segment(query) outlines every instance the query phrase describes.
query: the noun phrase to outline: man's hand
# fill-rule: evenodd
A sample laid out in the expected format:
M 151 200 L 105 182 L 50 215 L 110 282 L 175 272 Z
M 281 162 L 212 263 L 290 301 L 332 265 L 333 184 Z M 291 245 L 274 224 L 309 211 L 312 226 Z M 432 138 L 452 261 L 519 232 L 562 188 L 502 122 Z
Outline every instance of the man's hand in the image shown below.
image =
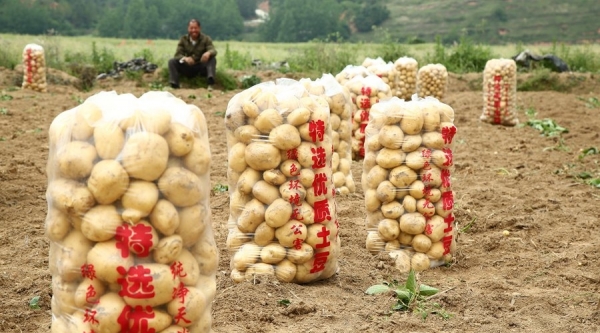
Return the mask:
M 183 58 L 182 58 L 185 63 L 191 66 L 192 64 L 193 66 L 195 62 L 193 58 L 191 57 L 185 57 Z
M 210 52 L 206 52 L 202 55 L 201 60 L 201 62 L 207 62 L 210 58 L 211 55 Z

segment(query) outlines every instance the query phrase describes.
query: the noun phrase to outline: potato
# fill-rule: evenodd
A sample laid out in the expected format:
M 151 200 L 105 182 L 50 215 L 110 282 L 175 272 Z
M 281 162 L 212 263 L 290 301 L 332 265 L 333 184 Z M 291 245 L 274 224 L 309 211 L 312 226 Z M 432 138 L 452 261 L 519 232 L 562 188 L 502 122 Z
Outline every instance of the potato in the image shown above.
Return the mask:
M 388 219 L 398 219 L 403 213 L 404 215 L 404 208 L 400 202 L 396 201 L 391 201 L 391 202 L 383 204 L 381 207 L 381 213 L 382 211 L 384 217 Z
M 95 313 L 94 317 L 95 321 L 91 321 L 91 328 L 96 332 L 120 332 L 121 328 L 118 318 L 121 316 L 126 305 L 122 298 L 116 292 L 110 292 L 100 297 L 99 301 L 94 308 Z
M 443 243 L 444 242 L 436 242 L 431 245 L 430 249 L 426 252 L 427 256 L 432 260 L 437 260 L 441 259 L 444 255 L 445 249 Z
M 415 151 L 411 152 L 406 155 L 405 164 L 414 171 L 418 170 L 423 169 L 425 165 L 429 163 L 429 157 L 427 157 L 432 152 L 428 149 L 418 149 Z
M 426 254 L 417 252 L 412 256 L 411 261 L 411 265 L 412 269 L 418 272 L 424 271 L 430 267 L 430 261 L 427 255 Z
M 260 256 L 261 248 L 253 243 L 245 243 L 237 249 L 237 251 L 232 258 L 231 261 L 232 268 L 236 269 L 243 272 L 251 265 L 257 262 L 257 261 Z
M 398 240 L 396 238 L 395 240 L 389 241 L 385 243 L 385 246 L 384 251 L 388 252 L 396 250 L 398 250 L 402 247 L 401 246 Z
M 422 142 L 422 138 L 421 135 L 417 134 L 418 135 L 405 135 L 404 137 L 404 141 L 401 148 L 404 152 L 408 153 L 414 151 L 421 146 Z
M 87 141 L 93 135 L 95 123 L 102 118 L 102 111 L 97 105 L 92 102 L 87 101 L 75 108 L 75 122 L 72 128 L 72 138 L 75 140 Z
M 275 267 L 275 275 L 279 281 L 286 282 L 288 283 L 293 281 L 296 275 L 297 271 L 297 266 L 290 261 L 285 259 L 278 263 Z
M 183 248 L 183 241 L 181 235 L 172 235 L 160 239 L 158 243 L 152 252 L 153 258 L 156 263 L 165 264 L 171 264 L 178 257 L 181 252 Z
M 132 267 L 134 264 L 134 256 L 129 254 L 129 250 L 127 248 L 123 248 L 126 243 L 122 245 L 117 245 L 117 241 L 112 240 L 110 241 L 96 243 L 91 250 L 83 252 L 84 255 L 87 254 L 87 264 L 92 265 L 95 271 L 97 278 L 107 283 L 115 284 L 123 275 L 117 271 L 117 267 Z
M 53 207 L 48 207 L 48 213 L 45 220 L 45 235 L 53 242 L 58 242 L 64 238 L 71 230 L 71 223 L 67 214 L 64 213 Z
M 262 176 L 264 180 L 268 183 L 272 185 L 278 186 L 282 184 L 287 180 L 285 176 L 280 170 L 276 169 L 272 169 L 270 170 L 264 171 Z
M 241 193 L 246 194 L 251 194 L 253 188 L 256 183 L 260 180 L 261 176 L 260 172 L 251 168 L 247 168 L 240 176 L 237 182 L 237 188 Z
M 394 258 L 394 267 L 400 271 L 402 273 L 407 273 L 410 271 L 411 267 L 411 256 L 409 252 L 405 250 L 392 250 L 394 251 L 390 251 L 389 255 L 393 260 Z
M 286 182 L 279 187 L 279 189 L 281 196 L 285 201 L 290 202 L 295 200 L 300 201 L 304 200 L 307 196 L 307 190 L 301 185 L 299 180 L 291 180 Z
M 368 189 L 376 189 L 379 185 L 381 182 L 385 181 L 388 177 L 389 171 L 384 168 L 383 168 L 378 165 L 376 165 L 368 171 L 366 178 L 366 185 Z M 416 174 L 415 177 L 416 179 Z
M 236 172 L 241 173 L 247 168 L 247 164 L 245 160 L 245 151 L 246 145 L 243 143 L 239 142 L 231 146 L 229 150 L 228 157 L 229 166 L 232 170 Z
M 423 130 L 428 132 L 433 131 L 439 130 L 441 120 L 437 105 L 433 106 L 429 105 L 423 109 L 423 117 L 424 119 Z
M 403 133 L 407 135 L 413 135 L 420 134 L 422 130 L 424 123 L 424 117 L 422 111 L 416 106 L 411 106 L 407 103 L 403 111 L 403 115 L 402 119 L 400 123 L 400 128 Z
M 240 216 L 237 221 L 237 226 L 240 231 L 247 233 L 252 233 L 257 229 L 258 225 L 265 221 L 265 207 L 263 203 L 256 199 L 251 199 L 245 206 Z
M 282 162 L 281 163 L 279 169 L 287 178 L 298 177 L 300 174 L 302 166 L 298 163 L 300 162 L 293 160 L 289 159 Z
M 236 283 L 240 283 L 244 281 L 245 281 L 245 271 L 240 271 L 236 269 L 232 269 L 231 272 L 230 276 L 233 282 Z
M 450 202 L 444 204 L 444 200 L 440 200 L 434 204 L 436 214 L 443 218 L 445 218 L 452 214 L 453 210 L 453 201 L 451 205 Z
M 205 199 L 204 197 L 205 193 L 201 189 L 202 182 L 198 176 L 185 168 L 167 168 L 158 181 L 158 187 L 167 200 L 179 207 L 186 207 L 191 206 Z
M 200 269 L 197 261 L 192 253 L 185 249 L 181 249 L 179 256 L 175 260 L 173 264 L 179 271 L 178 275 L 180 282 L 187 286 L 195 286 L 198 282 L 200 274 Z
M 155 181 L 165 171 L 169 154 L 169 149 L 166 140 L 161 136 L 157 134 L 149 132 L 138 132 L 131 135 L 127 140 L 121 153 L 121 162 L 130 177 L 148 181 Z
M 166 236 L 172 235 L 179 226 L 180 221 L 179 216 L 177 210 L 173 204 L 167 200 L 163 199 L 159 199 L 150 214 L 149 218 L 151 223 L 154 228 L 162 234 Z
M 430 167 L 426 169 L 422 169 L 419 176 L 421 181 L 423 182 L 426 187 L 438 187 L 442 185 L 442 175 L 441 170 L 437 167 L 433 165 L 430 165 Z
M 293 126 L 299 126 L 309 121 L 311 113 L 308 109 L 304 107 L 301 107 L 294 110 L 287 115 L 286 120 L 287 123 Z
M 305 168 L 301 169 L 300 174 L 298 178 L 300 180 L 300 184 L 305 188 L 312 187 L 315 177 L 315 172 L 311 169 L 310 169 Z
M 251 143 L 246 147 L 245 154 L 246 163 L 253 169 L 260 171 L 263 171 L 272 169 L 277 168 L 281 161 L 281 156 L 279 151 L 276 147 L 269 143 L 261 141 L 256 141 Z
M 293 210 L 292 206 L 289 202 L 279 198 L 272 202 L 266 210 L 264 216 L 266 224 L 273 228 L 278 228 L 282 226 L 290 220 Z
M 79 284 L 75 281 L 68 282 L 60 278 L 60 276 L 56 276 L 52 278 L 52 299 L 51 306 L 52 312 L 58 315 L 70 315 L 74 313 L 77 309 L 75 297 L 75 293 Z
M 270 243 L 262 248 L 260 254 L 260 259 L 263 263 L 272 264 L 277 264 L 284 260 L 287 254 L 287 249 L 277 243 Z
M 399 166 L 403 164 L 406 157 L 406 155 L 402 150 L 396 149 L 382 148 L 377 154 L 376 161 L 379 166 L 386 169 L 392 169 Z
M 219 256 L 217 247 L 213 239 L 209 237 L 205 237 L 204 239 L 198 242 L 193 246 L 191 251 L 195 258 L 198 264 L 200 271 L 201 276 L 199 280 L 202 280 L 202 276 L 213 276 L 216 272 L 218 266 L 218 262 Z M 212 283 L 216 283 L 216 281 L 212 280 Z M 214 295 L 210 298 L 214 300 Z
M 410 234 L 405 233 L 401 231 L 399 237 L 398 235 L 398 240 L 401 245 L 405 245 L 409 246 L 413 243 L 412 242 L 414 236 Z
M 256 118 L 254 125 L 261 133 L 267 134 L 271 132 L 275 128 L 283 123 L 283 118 L 277 109 L 270 108 L 262 111 Z
M 193 146 L 191 151 L 187 154 L 182 157 L 183 163 L 186 168 L 195 174 L 199 176 L 205 175 L 209 172 L 211 163 L 211 154 L 209 145 L 208 140 L 199 139 L 195 137 Z
M 432 204 L 429 200 L 422 198 L 424 199 L 419 199 L 416 204 L 417 210 L 420 213 L 425 217 L 428 218 L 434 215 L 435 213 L 435 207 L 433 203 Z
M 415 171 L 405 165 L 400 166 L 393 169 L 389 172 L 389 179 L 394 186 L 401 189 L 405 189 L 417 179 L 417 175 Z
M 254 232 L 254 241 L 257 245 L 261 246 L 265 246 L 272 242 L 274 240 L 275 236 L 275 229 L 264 222 L 260 223 Z
M 377 191 L 372 189 L 369 189 L 364 192 L 365 202 L 365 206 L 366 210 L 370 213 L 378 210 L 381 205 L 381 200 L 380 202 L 377 198 Z
M 259 114 L 259 108 L 254 102 L 247 100 L 242 103 L 242 110 L 244 114 L 248 117 L 252 118 L 256 118 Z
M 243 233 L 236 227 L 232 228 L 230 227 L 226 241 L 226 245 L 227 249 L 231 251 L 235 251 L 244 244 L 251 240 L 250 234 Z M 235 224 L 235 220 L 233 223 Z
M 86 262 L 86 257 L 87 253 L 92 247 L 92 242 L 85 237 L 82 233 L 76 230 L 72 230 L 62 241 L 56 249 L 51 259 L 56 263 L 56 273 L 53 272 L 53 275 L 57 275 L 65 282 L 70 282 L 75 281 L 81 278 L 81 268 Z
M 283 124 L 278 126 L 271 130 L 269 134 L 269 142 L 277 148 L 281 150 L 288 150 L 296 148 L 300 145 L 301 141 L 300 133 L 296 127 L 289 124 Z
M 56 156 L 58 166 L 58 170 L 61 176 L 70 179 L 79 179 L 84 178 L 90 175 L 92 168 L 97 157 L 97 153 L 95 147 L 86 142 L 80 141 L 72 141 L 57 149 Z
M 63 315 L 59 315 L 59 313 L 55 312 L 53 306 L 53 312 L 54 316 L 52 317 L 51 328 L 50 332 L 53 333 L 76 332 L 87 332 L 91 330 L 90 323 L 85 321 L 84 312 L 80 311 L 73 314 L 69 316 Z M 55 298 L 53 298 L 52 301 L 54 303 Z
M 426 220 L 424 216 L 419 213 L 408 213 L 400 216 L 400 227 L 401 231 L 408 234 L 415 235 L 423 233 L 426 225 Z
M 303 242 L 307 236 L 307 229 L 306 225 L 296 220 L 291 220 L 275 230 L 275 236 L 281 245 L 287 248 L 293 247 L 298 239 Z
M 179 210 L 179 216 L 180 224 L 174 232 L 182 237 L 184 247 L 189 247 L 197 242 L 207 227 L 211 225 L 210 218 L 210 212 L 208 208 L 201 204 L 183 208 Z
M 402 204 L 405 211 L 409 213 L 413 213 L 417 211 L 417 203 L 416 199 L 409 195 L 405 195 L 402 199 Z
M 378 139 L 379 142 L 383 147 L 391 149 L 400 149 L 403 143 L 404 137 L 402 130 L 397 126 L 390 125 L 386 125 L 381 128 L 379 132 Z
M 257 199 L 263 203 L 269 205 L 275 201 L 275 200 L 280 198 L 279 188 L 269 184 L 262 180 L 253 185 L 252 191 L 252 195 Z
M 396 188 L 391 182 L 386 180 L 380 183 L 376 190 L 376 194 L 377 200 L 378 200 L 384 204 L 386 204 L 392 202 L 395 198 L 396 193 L 395 192 Z
M 443 137 L 441 132 L 427 132 L 422 134 L 422 142 L 425 147 L 432 149 L 440 150 L 446 147 L 446 144 Z
M 287 250 L 287 256 L 286 258 L 290 261 L 295 264 L 301 264 L 306 262 L 313 258 L 314 254 L 313 247 L 307 243 L 303 243 L 298 247 L 293 247 Z
M 315 260 L 316 259 L 312 259 L 302 264 L 296 265 L 296 274 L 294 278 L 294 282 L 300 284 L 307 283 L 313 281 L 318 280 L 322 274 L 323 270 L 312 273 Z
M 310 142 L 303 142 L 298 146 L 297 151 L 298 160 L 303 168 L 313 168 L 313 151 L 316 152 L 317 150 L 317 146 Z
M 432 243 L 431 239 L 426 236 L 426 235 L 422 234 L 418 234 L 413 237 L 412 244 L 411 244 L 414 249 L 418 252 L 420 252 L 424 253 L 428 252 L 431 247 Z
M 116 229 L 123 224 L 121 217 L 114 205 L 97 205 L 89 210 L 84 216 L 81 227 L 81 231 L 89 240 L 97 242 L 107 241 L 115 236 Z
M 239 127 L 234 131 L 235 135 L 235 138 L 240 142 L 246 145 L 249 145 L 254 140 L 259 138 L 261 134 L 259 130 L 255 127 L 251 125 L 245 125 Z
M 171 155 L 180 157 L 185 155 L 189 153 L 192 149 L 194 142 L 194 136 L 192 132 L 188 127 L 183 124 L 174 122 L 170 124 L 169 131 L 165 134 L 165 138 L 167 142 Z
M 390 241 L 394 240 L 399 236 L 400 232 L 399 224 L 397 220 L 389 219 L 384 219 L 379 222 L 378 227 L 378 232 L 381 239 L 385 241 Z
M 131 182 L 129 187 L 122 197 L 121 200 L 124 210 L 122 213 L 123 220 L 130 223 L 136 223 L 141 219 L 149 215 L 158 200 L 158 190 L 155 184 L 151 182 L 139 180 L 135 180 Z
M 120 163 L 114 160 L 103 160 L 94 165 L 89 176 L 87 183 L 88 188 L 98 203 L 105 205 L 111 204 L 120 198 L 126 191 L 129 185 L 129 176 Z
M 98 156 L 103 159 L 116 159 L 123 148 L 125 141 L 125 134 L 118 125 L 108 122 L 105 122 L 98 124 L 94 127 L 93 132 L 94 143 Z
M 441 198 L 441 192 L 439 189 L 433 188 L 426 192 L 425 194 L 425 198 L 434 203 L 438 202 Z
M 367 231 L 366 246 L 367 250 L 372 254 L 376 255 L 377 254 L 381 252 L 385 249 L 385 242 L 378 233 L 379 232 L 375 232 L 369 231 L 368 233 Z
M 105 285 L 98 279 L 85 278 L 77 287 L 74 293 L 74 304 L 79 308 L 83 308 L 95 304 L 104 293 L 105 293 L 106 289 Z

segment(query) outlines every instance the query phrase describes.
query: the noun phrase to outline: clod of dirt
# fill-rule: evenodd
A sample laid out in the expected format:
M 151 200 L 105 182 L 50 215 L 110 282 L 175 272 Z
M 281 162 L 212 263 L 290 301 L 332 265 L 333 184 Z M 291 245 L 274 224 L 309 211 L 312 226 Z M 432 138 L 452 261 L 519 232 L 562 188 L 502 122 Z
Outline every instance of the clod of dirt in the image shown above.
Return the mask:
M 316 306 L 312 304 L 308 304 L 303 301 L 298 302 L 300 303 L 293 303 L 280 312 L 282 313 L 281 314 L 292 317 L 292 316 L 299 315 L 303 315 L 311 313 L 316 312 Z

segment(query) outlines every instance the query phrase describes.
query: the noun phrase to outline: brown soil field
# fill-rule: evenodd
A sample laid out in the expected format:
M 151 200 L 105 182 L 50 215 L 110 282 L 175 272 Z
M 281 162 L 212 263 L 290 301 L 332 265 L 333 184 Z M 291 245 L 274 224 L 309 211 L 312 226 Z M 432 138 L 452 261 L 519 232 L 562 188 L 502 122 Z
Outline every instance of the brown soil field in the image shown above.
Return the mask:
M 405 278 L 394 269 L 384 255 L 373 256 L 366 249 L 364 198 L 360 186 L 362 164 L 354 161 L 352 171 L 358 188 L 355 194 L 337 198 L 341 240 L 340 271 L 330 279 L 304 285 L 288 284 L 269 279 L 234 284 L 229 277 L 231 255 L 225 248 L 229 202 L 227 193 L 214 193 L 211 198 L 213 228 L 220 255 L 216 297 L 212 305 L 213 330 L 217 332 L 600 332 L 600 188 L 588 184 L 576 176 L 586 172 L 593 178 L 600 178 L 600 154 L 579 157 L 583 149 L 600 146 L 600 109 L 583 101 L 600 95 L 600 79 L 591 75 L 560 74 L 560 79 L 571 84 L 563 91 L 518 92 L 519 118 L 522 123 L 527 121 L 525 109 L 536 109 L 538 119 L 550 118 L 570 131 L 561 138 L 544 136 L 528 126 L 503 127 L 480 122 L 483 103 L 480 74 L 451 75 L 448 92 L 443 101 L 453 107 L 456 113 L 455 124 L 458 130 L 454 140 L 453 188 L 455 192 L 455 214 L 459 229 L 456 260 L 453 264 L 420 272 L 419 280 L 442 291 L 427 303 L 437 302 L 449 318 L 432 313 L 424 320 L 418 313 L 390 311 L 395 299 L 390 295 L 366 295 L 365 290 L 372 285 Z M 105 81 L 88 92 L 78 91 L 67 77 L 50 85 L 47 93 L 26 92 L 13 85 L 20 73 L 0 67 L 0 90 L 3 97 L 0 102 L 0 280 L 0 332 L 50 333 L 51 276 L 49 272 L 49 241 L 44 234 L 44 222 L 47 209 L 45 194 L 47 184 L 48 128 L 54 117 L 101 90 L 110 90 L 139 96 L 150 89 L 127 81 Z M 171 92 L 176 96 L 199 107 L 207 117 L 212 157 L 211 186 L 227 183 L 227 148 L 223 115 L 231 98 L 241 90 L 225 92 L 200 89 L 179 89 Z M 30 308 L 30 300 L 39 295 L 39 309 Z M 263 80 L 283 76 L 275 73 L 261 74 Z M 289 300 L 289 306 L 280 304 L 280 300 Z

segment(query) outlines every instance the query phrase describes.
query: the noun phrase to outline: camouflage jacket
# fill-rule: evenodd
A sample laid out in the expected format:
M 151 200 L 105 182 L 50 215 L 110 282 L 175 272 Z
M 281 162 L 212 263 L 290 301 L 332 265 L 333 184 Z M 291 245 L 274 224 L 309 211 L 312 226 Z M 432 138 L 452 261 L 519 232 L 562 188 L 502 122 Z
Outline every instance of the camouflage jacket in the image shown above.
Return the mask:
M 180 38 L 175 55 L 177 59 L 188 56 L 192 56 L 195 62 L 199 64 L 201 56 L 204 52 L 209 51 L 213 57 L 217 55 L 217 52 L 214 46 L 211 38 L 207 35 L 201 33 L 195 45 L 192 44 L 190 40 L 189 35 L 184 35 Z

